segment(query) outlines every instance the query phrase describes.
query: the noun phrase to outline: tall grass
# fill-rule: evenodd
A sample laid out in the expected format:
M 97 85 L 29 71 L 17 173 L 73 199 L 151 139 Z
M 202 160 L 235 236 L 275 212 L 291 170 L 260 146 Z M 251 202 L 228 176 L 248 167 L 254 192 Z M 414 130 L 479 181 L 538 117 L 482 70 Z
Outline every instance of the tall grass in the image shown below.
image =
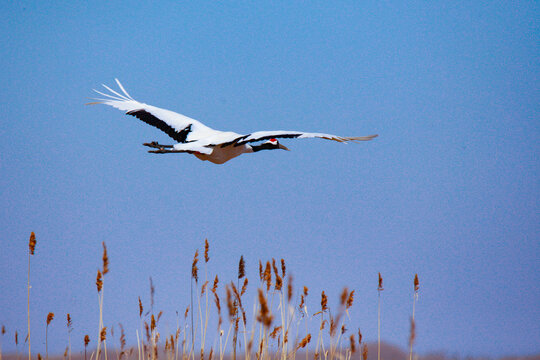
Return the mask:
M 236 279 L 223 285 L 217 274 L 210 277 L 214 281 L 209 281 L 210 261 L 210 246 L 206 238 L 204 245 L 204 279 L 199 277 L 199 250 L 195 251 L 191 269 L 191 280 L 189 305 L 182 315 L 177 313 L 176 330 L 161 334 L 159 322 L 164 312 L 154 313 L 154 285 L 150 277 L 150 308 L 145 312 L 141 298 L 137 298 L 140 328 L 136 330 L 137 344 L 135 348 L 126 349 L 126 340 L 123 326 L 119 324 L 121 331 L 119 346 L 115 348 L 116 360 L 128 359 L 134 352 L 138 360 L 156 360 L 162 355 L 167 360 L 224 359 L 227 355 L 234 359 L 241 357 L 247 360 L 295 360 L 298 353 L 302 352 L 306 360 L 310 359 L 310 350 L 316 360 L 344 359 L 367 359 L 367 346 L 364 341 L 362 332 L 350 333 L 348 329 L 356 292 L 345 287 L 336 299 L 336 307 L 331 306 L 332 301 L 323 289 L 320 296 L 320 308 L 313 313 L 309 313 L 306 303 L 310 290 L 304 285 L 295 292 L 292 275 L 287 272 L 287 267 L 284 259 L 259 261 L 259 271 L 258 282 L 250 282 L 246 273 L 246 259 L 240 257 Z M 99 316 L 96 349 L 88 358 L 87 351 L 91 337 L 84 335 L 84 360 L 108 360 L 107 343 L 107 331 L 111 333 L 110 345 L 115 343 L 112 324 L 105 324 L 103 303 L 105 275 L 109 273 L 109 260 L 106 246 L 103 241 L 102 266 L 97 271 L 95 284 L 98 296 Z M 415 274 L 408 360 L 412 360 L 413 346 L 416 337 L 415 324 L 415 305 L 418 295 L 418 278 Z M 378 273 L 377 331 L 378 349 L 377 359 L 381 360 L 381 293 L 384 289 L 382 275 Z M 32 232 L 29 244 L 28 281 L 28 349 L 30 359 L 30 257 L 34 254 L 36 241 Z M 71 360 L 71 342 L 72 320 L 68 312 L 67 317 L 67 345 L 64 357 Z M 48 360 L 48 327 L 55 316 L 52 312 L 47 317 L 45 348 Z M 254 299 L 245 299 L 248 293 L 255 294 Z M 248 292 L 248 286 L 254 287 L 253 292 Z M 215 329 L 209 328 L 209 324 L 215 324 Z M 14 338 L 18 346 L 17 332 Z

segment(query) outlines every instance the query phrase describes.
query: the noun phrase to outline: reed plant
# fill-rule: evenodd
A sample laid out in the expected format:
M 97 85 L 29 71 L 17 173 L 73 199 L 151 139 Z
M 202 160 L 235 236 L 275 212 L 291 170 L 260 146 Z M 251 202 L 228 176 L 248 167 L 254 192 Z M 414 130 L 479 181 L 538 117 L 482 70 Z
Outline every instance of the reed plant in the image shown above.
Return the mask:
M 107 335 L 116 355 L 116 360 L 129 359 L 134 351 L 138 360 L 159 360 L 161 340 L 161 353 L 167 360 L 224 359 L 228 355 L 232 360 L 242 357 L 246 360 L 294 360 L 299 352 L 304 352 L 306 360 L 310 359 L 310 354 L 317 360 L 341 359 L 345 360 L 358 359 L 367 360 L 368 349 L 361 331 L 352 333 L 348 330 L 351 312 L 355 301 L 355 291 L 345 287 L 336 299 L 337 306 L 333 306 L 325 290 L 321 291 L 320 306 L 313 315 L 308 310 L 307 304 L 310 289 L 303 285 L 295 292 L 293 276 L 289 273 L 284 259 L 259 260 L 259 282 L 253 286 L 246 274 L 246 260 L 242 254 L 237 264 L 238 272 L 234 280 L 223 285 L 217 274 L 210 277 L 210 245 L 207 238 L 204 242 L 204 279 L 199 272 L 199 250 L 195 251 L 191 268 L 189 304 L 182 315 L 176 312 L 176 329 L 161 336 L 159 329 L 163 311 L 154 312 L 154 302 L 155 288 L 150 277 L 150 302 L 146 313 L 140 295 L 138 299 L 139 328 L 135 331 L 138 345 L 130 350 L 126 348 L 126 335 L 122 325 L 118 324 L 121 333 L 118 344 L 114 336 L 114 328 L 105 326 L 103 304 L 105 275 L 109 273 L 109 261 L 106 244 L 102 243 L 103 250 L 102 263 L 97 272 L 95 283 L 98 295 L 99 317 L 96 350 L 88 356 L 89 335 L 84 335 L 84 358 L 90 360 L 108 360 L 107 345 Z M 408 360 L 412 360 L 413 346 L 416 338 L 415 309 L 419 289 L 418 276 L 415 274 Z M 378 273 L 377 336 L 377 359 L 381 360 L 381 293 L 384 289 L 382 275 Z M 30 258 L 34 254 L 36 242 L 32 232 L 29 244 L 28 287 L 28 339 L 30 360 Z M 71 343 L 72 319 L 70 313 L 66 314 L 68 338 L 64 359 L 71 360 Z M 54 313 L 49 313 L 47 317 L 45 345 L 46 359 L 48 359 L 48 328 L 54 318 Z M 217 324 L 213 338 L 208 328 L 211 319 Z M 246 299 L 246 294 L 255 294 L 254 299 Z M 253 309 L 250 316 L 248 304 L 253 304 Z M 18 346 L 18 333 L 15 331 L 15 341 Z M 248 292 L 250 285 L 254 290 Z M 6 330 L 2 327 L 2 336 Z

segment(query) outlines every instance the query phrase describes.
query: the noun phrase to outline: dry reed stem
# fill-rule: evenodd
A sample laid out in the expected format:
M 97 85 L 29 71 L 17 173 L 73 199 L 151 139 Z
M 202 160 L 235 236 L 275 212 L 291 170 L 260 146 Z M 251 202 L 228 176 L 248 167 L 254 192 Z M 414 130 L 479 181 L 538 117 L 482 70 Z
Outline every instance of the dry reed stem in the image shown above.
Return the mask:
M 418 298 L 419 285 L 419 281 L 418 276 L 416 273 L 413 282 L 414 289 L 413 296 L 413 309 L 412 313 L 410 334 L 409 341 L 410 352 L 409 355 L 409 360 L 412 360 L 413 347 L 415 338 L 416 337 L 415 324 L 415 304 Z
M 30 259 L 31 255 L 34 255 L 35 249 L 37 243 L 35 233 L 31 232 L 29 240 L 29 244 L 28 267 L 28 272 L 27 295 L 27 307 L 28 329 L 28 336 L 27 334 L 28 342 L 28 360 L 31 360 L 31 348 L 30 325 L 30 287 L 31 289 L 30 282 Z
M 378 276 L 378 289 L 377 287 L 378 293 L 378 360 L 380 360 L 380 347 L 381 341 L 380 341 L 381 321 L 381 299 L 380 292 L 384 290 L 383 285 L 383 279 L 379 271 Z
M 84 340 L 85 356 L 85 360 L 87 360 L 87 347 L 90 341 L 89 335 L 85 335 Z
M 54 318 L 54 313 L 50 312 L 49 312 L 46 319 L 46 359 L 48 359 L 48 327 L 51 322 Z

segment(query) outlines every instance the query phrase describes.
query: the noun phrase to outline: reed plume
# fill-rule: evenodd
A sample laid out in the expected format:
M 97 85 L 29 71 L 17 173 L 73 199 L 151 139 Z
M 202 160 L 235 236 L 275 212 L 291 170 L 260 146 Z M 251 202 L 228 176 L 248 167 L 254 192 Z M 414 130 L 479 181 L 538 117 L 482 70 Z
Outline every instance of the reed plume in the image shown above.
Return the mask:
M 89 335 L 85 335 L 84 340 L 85 356 L 85 360 L 87 360 L 87 347 L 90 341 Z
M 98 293 L 100 293 L 102 289 L 103 285 L 103 278 L 102 274 L 100 270 L 97 270 L 96 283 L 96 285 Z
M 69 360 L 71 360 L 71 340 L 72 322 L 71 317 L 69 313 L 67 315 L 67 320 L 68 338 L 68 356 Z
M 265 269 L 263 273 L 263 278 L 265 283 L 266 281 L 267 292 L 269 291 L 272 284 L 271 277 L 271 266 L 269 261 L 267 261 Z
M 198 250 L 196 250 L 192 264 L 192 278 L 195 279 L 195 282 L 198 282 L 198 269 L 197 265 L 198 261 Z
M 1 333 L 3 339 L 5 332 L 6 334 L 6 330 L 4 325 L 2 325 L 1 329 Z M 0 360 L 2 360 L 2 349 L 1 344 L 2 346 L 2 342 L 0 339 Z
M 381 319 L 381 299 L 380 295 L 382 290 L 384 290 L 383 285 L 383 279 L 379 271 L 378 276 L 378 289 L 377 287 L 378 293 L 378 360 L 380 360 L 380 346 L 381 342 L 380 339 Z M 367 352 L 367 347 L 366 350 Z
M 48 359 L 48 327 L 50 323 L 51 323 L 54 318 L 54 313 L 50 312 L 49 312 L 46 319 L 46 359 Z
M 103 253 L 102 257 L 103 267 L 102 271 L 103 275 L 107 274 L 109 271 L 109 262 L 106 245 L 105 246 L 105 242 L 102 242 L 103 249 Z
M 418 298 L 419 286 L 419 281 L 418 276 L 416 273 L 413 282 L 414 289 L 413 294 L 413 308 L 411 322 L 410 327 L 409 348 L 410 346 L 409 360 L 412 360 L 413 347 L 416 335 L 415 324 L 415 304 Z
M 257 321 L 261 322 L 266 328 L 270 327 L 273 320 L 273 315 L 272 315 L 268 306 L 266 297 L 261 289 L 258 289 L 258 297 L 260 305 L 260 309 L 259 314 L 257 317 Z
M 323 289 L 321 296 L 321 312 L 326 312 L 324 311 L 328 310 L 328 306 L 327 305 L 328 299 Z
M 35 249 L 37 243 L 35 233 L 31 232 L 29 240 L 29 244 L 28 267 L 28 272 L 27 295 L 27 307 L 28 329 L 28 336 L 27 334 L 28 342 L 28 360 L 31 360 L 31 348 L 30 325 L 30 287 L 31 289 L 30 282 L 30 255 L 34 255 Z
M 204 253 L 205 263 L 209 263 L 208 262 L 210 258 L 209 257 L 209 244 L 207 239 L 205 239 L 205 249 Z
M 241 257 L 239 261 L 238 272 L 238 279 L 241 279 L 245 277 L 245 262 L 242 254 Z
M 351 355 L 355 353 L 356 349 L 356 344 L 354 334 L 351 334 L 349 338 L 350 342 L 350 347 Z
M 298 345 L 297 348 L 297 349 L 301 348 L 305 348 L 307 344 L 309 344 L 311 340 L 311 334 L 308 333 L 301 341 Z

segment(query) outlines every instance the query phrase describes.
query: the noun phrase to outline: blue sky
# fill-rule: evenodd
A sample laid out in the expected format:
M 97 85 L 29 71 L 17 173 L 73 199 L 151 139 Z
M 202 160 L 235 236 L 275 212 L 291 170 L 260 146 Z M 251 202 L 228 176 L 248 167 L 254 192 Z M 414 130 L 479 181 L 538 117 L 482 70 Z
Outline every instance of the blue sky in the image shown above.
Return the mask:
M 451 354 L 496 356 L 540 352 L 540 305 L 539 112 L 539 8 L 536 2 L 339 2 L 277 2 L 262 4 L 247 2 L 142 2 L 137 5 L 118 2 L 70 2 L 65 4 L 24 1 L 2 3 L 0 57 L 2 125 L 0 132 L 0 242 L 0 309 L 0 321 L 12 335 L 3 339 L 3 351 L 13 351 L 12 331 L 26 334 L 27 241 L 31 231 L 37 232 L 37 250 L 32 262 L 32 343 L 37 352 L 44 347 L 44 324 L 48 311 L 58 314 L 50 329 L 50 349 L 60 352 L 65 348 L 65 313 L 72 313 L 74 347 L 80 351 L 84 334 L 97 332 L 98 310 L 94 282 L 104 240 L 108 246 L 112 269 L 106 280 L 104 322 L 134 328 L 138 324 L 137 296 L 148 302 L 148 278 L 152 276 L 156 289 L 156 307 L 164 311 L 164 321 L 174 325 L 176 313 L 187 305 L 192 254 L 209 238 L 212 254 L 210 272 L 233 280 L 240 255 L 246 257 L 248 278 L 256 279 L 258 259 L 285 258 L 296 285 L 310 287 L 314 308 L 322 290 L 336 298 L 344 285 L 357 290 L 350 325 L 361 328 L 368 341 L 376 340 L 377 272 L 384 276 L 382 338 L 403 347 L 407 344 L 413 275 L 419 273 L 421 288 L 417 311 L 417 350 L 421 353 L 443 350 Z M 113 85 L 116 76 L 135 99 L 193 117 L 216 129 L 246 133 L 259 130 L 292 130 L 326 132 L 346 136 L 381 135 L 372 142 L 346 145 L 320 140 L 283 140 L 292 152 L 272 151 L 244 155 L 220 167 L 186 155 L 159 156 L 146 153 L 143 142 L 170 140 L 156 129 L 107 106 L 83 106 L 102 83 Z M 134 331 L 127 331 L 128 342 L 136 342 Z

